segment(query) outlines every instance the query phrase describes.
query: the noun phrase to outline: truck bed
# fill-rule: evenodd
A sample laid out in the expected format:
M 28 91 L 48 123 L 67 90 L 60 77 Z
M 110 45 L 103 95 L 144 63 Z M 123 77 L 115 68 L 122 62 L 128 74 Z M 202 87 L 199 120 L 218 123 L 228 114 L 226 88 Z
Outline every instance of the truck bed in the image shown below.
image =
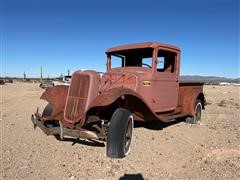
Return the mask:
M 179 85 L 180 87 L 183 86 L 202 86 L 205 84 L 203 82 L 191 81 L 180 81 Z

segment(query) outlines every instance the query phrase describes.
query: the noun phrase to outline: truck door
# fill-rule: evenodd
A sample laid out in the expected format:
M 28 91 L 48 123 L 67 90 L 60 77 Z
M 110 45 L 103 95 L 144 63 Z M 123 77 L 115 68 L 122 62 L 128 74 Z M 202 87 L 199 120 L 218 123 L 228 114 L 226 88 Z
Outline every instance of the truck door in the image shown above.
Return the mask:
M 154 90 L 153 97 L 153 108 L 155 112 L 159 112 L 170 111 L 174 110 L 177 106 L 178 102 L 179 82 L 179 52 L 177 52 L 166 50 L 159 49 L 157 53 L 157 61 L 156 70 L 154 74 L 153 75 L 153 82 L 152 80 Z

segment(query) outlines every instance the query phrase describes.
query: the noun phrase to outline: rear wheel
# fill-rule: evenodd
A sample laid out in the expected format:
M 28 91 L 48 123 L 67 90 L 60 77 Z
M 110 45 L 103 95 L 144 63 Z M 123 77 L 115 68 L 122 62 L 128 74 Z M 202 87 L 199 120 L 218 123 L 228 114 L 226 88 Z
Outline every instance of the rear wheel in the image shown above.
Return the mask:
M 201 100 L 197 99 L 195 105 L 195 115 L 192 117 L 187 117 L 185 121 L 188 123 L 192 124 L 196 124 L 201 120 L 202 110 L 202 104 Z
M 134 125 L 133 115 L 132 117 L 131 112 L 126 109 L 122 108 L 117 108 L 119 109 L 116 109 L 112 116 L 109 127 L 108 131 L 107 140 L 107 156 L 111 158 L 123 158 L 128 155 L 130 151 L 130 147 L 132 139 L 133 123 Z

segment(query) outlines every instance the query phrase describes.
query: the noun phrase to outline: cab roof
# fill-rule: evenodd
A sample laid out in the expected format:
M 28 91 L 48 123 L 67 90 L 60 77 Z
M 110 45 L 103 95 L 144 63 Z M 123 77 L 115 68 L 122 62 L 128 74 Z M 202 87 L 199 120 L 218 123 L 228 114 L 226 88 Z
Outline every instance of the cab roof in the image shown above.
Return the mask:
M 125 45 L 117 46 L 107 49 L 107 53 L 115 52 L 120 51 L 132 49 L 151 48 L 153 48 L 162 47 L 167 48 L 175 50 L 180 51 L 180 49 L 178 47 L 163 43 L 155 42 L 145 42 L 143 43 L 138 43 Z

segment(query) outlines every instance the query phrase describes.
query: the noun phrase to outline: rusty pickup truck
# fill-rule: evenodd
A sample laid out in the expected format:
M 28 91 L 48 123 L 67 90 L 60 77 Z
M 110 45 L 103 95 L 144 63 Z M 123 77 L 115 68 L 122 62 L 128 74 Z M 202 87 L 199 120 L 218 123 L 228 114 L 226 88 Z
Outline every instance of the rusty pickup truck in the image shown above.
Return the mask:
M 107 59 L 106 67 L 107 69 L 106 73 L 101 74 L 95 71 L 89 70 L 82 70 L 74 72 L 69 86 L 57 86 L 47 89 L 40 98 L 49 102 L 41 114 L 38 111 L 32 115 L 31 119 L 35 127 L 39 127 L 46 135 L 53 135 L 61 139 L 67 136 L 78 138 L 101 141 L 106 142 L 106 153 L 109 158 L 122 158 L 128 155 L 131 143 L 134 121 L 151 121 L 168 122 L 173 121 L 179 118 L 185 118 L 186 122 L 196 124 L 201 118 L 202 111 L 206 104 L 203 92 L 203 83 L 194 83 L 180 82 L 180 48 L 167 44 L 152 42 L 147 42 L 114 47 L 108 49 L 106 53 Z

